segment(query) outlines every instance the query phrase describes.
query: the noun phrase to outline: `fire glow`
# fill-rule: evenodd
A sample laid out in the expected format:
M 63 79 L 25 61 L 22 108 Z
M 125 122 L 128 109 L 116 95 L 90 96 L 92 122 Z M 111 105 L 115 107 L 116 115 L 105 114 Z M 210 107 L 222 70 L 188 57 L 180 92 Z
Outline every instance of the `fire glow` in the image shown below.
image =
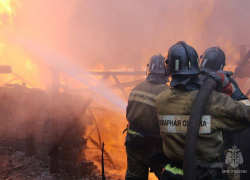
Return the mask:
M 190 0 L 183 2 L 183 0 L 171 1 L 159 0 L 158 4 L 154 2 L 141 0 L 135 1 L 83 1 L 79 0 L 73 1 L 64 0 L 60 1 L 42 0 L 0 0 L 0 65 L 12 65 L 13 74 L 0 74 L 0 84 L 10 81 L 14 84 L 21 84 L 24 80 L 28 81 L 27 86 L 47 90 L 51 82 L 51 65 L 47 60 L 55 61 L 54 56 L 44 56 L 43 48 L 36 48 L 37 54 L 41 56 L 35 56 L 33 52 L 14 41 L 15 39 L 31 40 L 51 49 L 61 52 L 68 57 L 69 64 L 75 67 L 80 71 L 94 71 L 98 72 L 107 71 L 123 71 L 130 72 L 144 70 L 149 59 L 152 55 L 161 52 L 165 57 L 169 47 L 180 40 L 184 40 L 196 48 L 200 55 L 208 47 L 219 45 L 225 51 L 227 58 L 226 70 L 234 70 L 240 57 L 236 45 L 245 44 L 245 40 L 250 40 L 247 34 L 249 27 L 245 27 L 249 22 L 242 17 L 232 16 L 232 10 L 239 12 L 238 8 L 245 8 L 241 3 L 235 4 L 222 1 L 198 1 Z M 97 118 L 101 124 L 103 139 L 107 144 L 106 148 L 114 157 L 116 162 L 122 165 L 123 175 L 126 167 L 126 159 L 120 159 L 125 156 L 124 137 L 122 133 L 127 124 L 124 111 L 127 101 L 119 89 L 110 91 L 106 86 L 116 83 L 113 78 L 109 78 L 103 89 L 99 88 L 99 91 L 112 99 L 113 104 L 98 96 L 98 104 L 110 110 L 104 113 L 96 112 Z M 59 63 L 64 58 L 58 58 L 58 67 L 65 71 L 60 74 L 60 84 L 74 88 L 87 88 L 86 84 L 80 82 L 83 78 L 75 75 L 75 68 L 68 70 L 69 66 L 63 66 Z M 97 76 L 96 78 L 92 77 L 87 81 L 90 86 L 95 86 L 101 77 Z M 134 76 L 128 77 L 118 77 L 121 83 L 133 80 Z M 250 88 L 244 80 L 239 80 L 240 86 L 245 86 L 244 93 Z M 122 107 L 123 112 L 117 112 L 117 106 Z M 130 87 L 125 89 L 128 94 L 132 87 Z M 174 10 L 177 5 L 179 7 L 178 11 Z M 221 11 L 224 7 L 223 16 Z M 241 12 L 248 12 L 243 9 Z M 19 76 L 23 78 L 15 78 Z

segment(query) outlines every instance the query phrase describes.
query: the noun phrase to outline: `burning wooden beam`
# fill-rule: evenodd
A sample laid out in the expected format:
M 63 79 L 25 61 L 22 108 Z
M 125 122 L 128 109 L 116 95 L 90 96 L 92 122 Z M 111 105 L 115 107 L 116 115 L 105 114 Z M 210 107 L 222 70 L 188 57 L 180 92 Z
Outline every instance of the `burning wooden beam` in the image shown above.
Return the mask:
M 129 72 L 121 71 L 112 72 L 114 71 L 99 72 L 92 71 L 88 71 L 89 74 L 91 75 L 102 76 L 106 74 L 110 75 L 114 76 L 112 75 L 119 76 L 138 76 L 145 75 L 145 71 L 133 71 Z
M 124 88 L 134 86 L 141 82 L 145 80 L 146 79 L 141 79 L 137 80 L 127 82 L 118 84 L 120 85 L 116 84 L 108 85 L 107 87 L 110 89 L 120 89 L 121 87 Z M 81 88 L 77 89 L 68 89 L 68 92 L 73 93 L 82 93 L 89 92 L 93 91 L 89 88 Z M 67 86 L 60 84 L 59 86 L 64 89 Z

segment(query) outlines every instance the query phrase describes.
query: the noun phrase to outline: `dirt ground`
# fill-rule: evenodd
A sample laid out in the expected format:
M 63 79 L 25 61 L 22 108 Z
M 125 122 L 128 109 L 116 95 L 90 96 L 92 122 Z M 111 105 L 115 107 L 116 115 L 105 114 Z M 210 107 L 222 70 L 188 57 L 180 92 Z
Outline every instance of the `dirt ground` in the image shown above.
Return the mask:
M 49 169 L 49 165 L 37 159 L 33 156 L 34 157 L 26 157 L 24 152 L 16 151 L 12 148 L 0 147 L 0 179 L 7 180 L 22 180 L 26 179 L 31 180 L 66 180 L 73 180 L 77 179 L 82 180 L 93 180 L 97 179 L 97 180 L 101 179 L 101 171 L 99 170 L 95 170 L 90 176 L 78 177 L 75 176 L 71 174 L 68 174 L 61 170 L 56 174 L 50 174 Z M 106 179 L 109 180 L 117 180 L 124 179 L 124 177 L 117 175 L 111 174 L 107 172 L 105 172 Z

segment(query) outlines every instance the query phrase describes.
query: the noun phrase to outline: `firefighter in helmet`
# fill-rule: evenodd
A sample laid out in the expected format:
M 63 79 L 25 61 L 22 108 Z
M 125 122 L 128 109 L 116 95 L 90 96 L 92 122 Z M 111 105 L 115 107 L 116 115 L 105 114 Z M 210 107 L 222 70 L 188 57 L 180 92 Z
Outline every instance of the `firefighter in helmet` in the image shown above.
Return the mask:
M 221 48 L 219 47 L 211 47 L 206 50 L 201 57 L 201 74 L 199 75 L 200 79 L 204 81 L 209 75 L 210 73 L 215 72 L 220 70 L 224 70 L 224 68 L 226 65 L 226 58 L 225 54 Z M 244 157 L 244 165 L 248 165 L 249 167 L 247 168 L 250 168 L 250 158 L 249 153 L 243 153 L 247 150 L 249 150 L 247 143 L 243 143 L 238 139 L 243 138 L 247 141 L 249 141 L 250 132 L 250 128 L 246 128 L 246 129 L 239 131 L 223 131 L 222 136 L 223 134 L 224 148 L 224 156 L 226 157 L 228 150 L 232 148 L 235 144 L 242 152 Z M 248 98 L 242 92 L 239 87 L 237 83 L 234 79 L 230 77 L 229 79 L 233 87 L 233 93 L 230 97 L 235 100 L 245 104 L 245 105 L 250 106 L 250 102 Z M 235 173 L 235 174 L 232 173 L 228 174 L 228 175 L 230 179 L 234 179 L 238 177 L 238 180 L 240 175 L 240 174 Z M 235 169 L 230 166 L 229 165 L 227 169 Z M 244 167 L 245 168 L 240 168 L 242 169 L 246 168 Z
M 165 71 L 165 58 L 160 53 L 151 57 L 147 66 L 146 72 L 147 76 L 146 80 L 136 85 L 130 93 L 127 107 L 126 112 L 126 117 L 129 123 L 125 142 L 127 157 L 127 164 L 126 179 L 129 180 L 139 179 L 142 180 L 148 180 L 149 166 L 149 157 L 154 153 L 162 150 L 162 143 L 160 135 L 159 128 L 158 120 L 156 110 L 156 96 L 164 90 L 168 89 L 170 87 L 166 83 L 168 82 Z M 164 166 L 159 166 L 154 168 L 154 172 L 157 177 L 160 177 L 162 170 Z
M 162 174 L 162 179 L 183 179 L 183 163 L 185 140 L 188 123 L 189 118 L 193 104 L 202 83 L 198 76 L 200 72 L 198 55 L 194 48 L 181 41 L 174 45 L 169 50 L 166 62 L 167 74 L 171 76 L 172 80 L 170 84 L 171 88 L 168 89 L 159 94 L 156 99 L 156 107 L 159 121 L 160 131 L 163 143 L 163 150 L 166 157 L 166 165 Z M 221 129 L 230 130 L 242 129 L 242 128 L 250 126 L 250 108 L 242 103 L 235 101 L 228 95 L 232 94 L 233 90 L 232 86 L 227 77 L 232 74 L 228 72 L 216 72 L 209 75 L 211 77 L 217 82 L 219 92 L 214 91 L 211 95 L 203 114 L 206 115 L 202 120 L 198 138 L 196 161 L 197 167 L 197 179 L 223 179 L 224 175 L 222 172 L 223 164 L 221 160 L 223 149 L 223 141 Z
M 206 50 L 201 57 L 201 73 L 199 76 L 202 81 L 203 81 L 208 77 L 210 73 L 219 71 L 220 70 L 224 70 L 224 68 L 226 65 L 226 58 L 225 54 L 222 49 L 219 48 L 221 47 L 211 47 Z M 245 96 L 240 89 L 237 83 L 234 79 L 230 77 L 229 79 L 232 84 L 233 88 L 233 93 L 231 96 L 232 99 L 239 101 L 249 106 L 250 104 L 248 99 L 249 98 Z

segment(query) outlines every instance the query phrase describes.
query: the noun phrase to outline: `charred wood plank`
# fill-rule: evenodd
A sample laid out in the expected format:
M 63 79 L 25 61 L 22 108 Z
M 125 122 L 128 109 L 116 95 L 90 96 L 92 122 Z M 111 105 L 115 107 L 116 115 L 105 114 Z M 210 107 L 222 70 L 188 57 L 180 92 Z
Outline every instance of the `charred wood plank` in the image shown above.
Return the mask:
M 106 180 L 105 176 L 104 167 L 104 144 L 103 142 L 102 149 L 102 180 Z
M 50 163 L 49 170 L 50 168 L 50 173 L 57 173 L 59 168 L 59 161 L 58 157 L 59 159 L 59 154 L 58 150 L 54 152 L 50 157 Z
M 136 80 L 123 83 L 120 83 L 120 85 L 116 84 L 114 84 L 107 86 L 109 89 L 119 89 L 120 87 L 124 88 L 134 86 L 141 82 L 145 80 L 146 79 L 138 79 L 140 80 Z M 69 92 L 72 93 L 80 93 L 89 92 L 93 91 L 89 88 L 81 88 L 77 89 L 69 89 Z M 60 85 L 61 88 L 64 88 L 64 85 Z
M 110 75 L 123 76 L 138 76 L 145 75 L 145 71 L 130 71 L 132 72 L 118 71 L 114 72 L 110 71 L 102 72 L 89 71 L 87 72 L 91 75 L 95 75 L 97 76 L 100 75 L 98 76 L 104 75 L 108 75 L 106 74 Z
M 93 119 L 94 123 L 95 124 L 98 135 L 99 143 L 101 146 L 101 141 L 102 143 L 101 138 L 101 137 L 98 125 L 94 115 L 90 109 L 88 109 L 89 112 Z M 90 135 L 89 134 L 89 136 L 90 136 Z

